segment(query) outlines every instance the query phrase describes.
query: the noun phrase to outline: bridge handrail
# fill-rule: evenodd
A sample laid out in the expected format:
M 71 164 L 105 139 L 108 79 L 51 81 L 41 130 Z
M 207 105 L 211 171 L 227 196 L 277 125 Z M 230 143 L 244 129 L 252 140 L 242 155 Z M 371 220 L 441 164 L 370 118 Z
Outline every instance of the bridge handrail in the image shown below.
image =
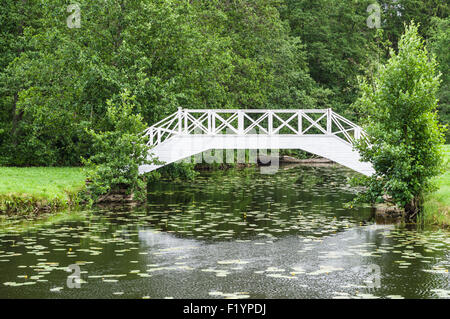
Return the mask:
M 149 139 L 147 145 L 152 146 L 159 145 L 174 136 L 181 135 L 192 135 L 191 132 L 211 135 L 215 135 L 222 134 L 221 131 L 227 128 L 237 135 L 249 135 L 253 129 L 258 128 L 267 135 L 276 135 L 325 136 L 334 136 L 353 146 L 354 141 L 362 138 L 366 141 L 369 141 L 367 135 L 360 126 L 329 109 L 270 109 L 185 109 L 179 108 L 178 111 L 172 114 L 146 129 L 143 133 Z M 304 134 L 312 129 L 313 127 L 322 134 Z M 278 133 L 284 128 L 289 130 L 289 134 L 282 134 Z M 278 127 L 274 127 L 273 122 L 274 119 L 281 123 Z M 305 130 L 302 126 L 304 118 L 308 126 Z M 261 124 L 265 119 L 268 123 L 266 128 Z M 283 119 L 280 115 L 290 115 L 288 119 Z M 255 114 L 262 114 L 257 118 L 251 118 Z M 311 114 L 317 114 L 320 116 L 314 119 Z M 224 117 L 223 114 L 229 114 L 228 118 Z M 251 123 L 245 126 L 245 121 Z M 237 125 L 232 124 L 237 120 Z M 333 130 L 333 124 L 337 129 Z M 323 124 L 324 120 L 326 125 Z

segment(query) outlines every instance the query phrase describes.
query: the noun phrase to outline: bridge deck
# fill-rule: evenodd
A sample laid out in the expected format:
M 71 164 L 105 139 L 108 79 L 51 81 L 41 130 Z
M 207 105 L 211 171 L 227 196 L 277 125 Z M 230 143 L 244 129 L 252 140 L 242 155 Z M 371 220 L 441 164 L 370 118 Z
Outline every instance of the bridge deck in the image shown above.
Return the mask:
M 308 152 L 328 159 L 368 176 L 375 172 L 369 163 L 361 162 L 358 152 L 352 150 L 352 146 L 345 142 L 334 136 L 301 136 L 303 137 L 285 135 L 267 136 L 268 135 L 224 136 L 203 136 L 188 135 L 186 136 L 176 136 L 152 149 L 152 153 L 156 155 L 161 161 L 166 163 L 162 165 L 144 165 L 140 167 L 140 172 L 143 173 L 155 170 L 163 166 L 211 149 L 300 149 Z
M 374 171 L 370 163 L 361 162 L 358 152 L 352 149 L 355 141 L 367 137 L 360 127 L 329 109 L 297 110 L 237 110 L 233 109 L 217 110 L 199 110 L 179 109 L 176 113 L 148 128 L 145 133 L 149 140 L 148 144 L 152 147 L 151 154 L 165 164 L 159 165 L 143 165 L 139 168 L 141 174 L 171 163 L 211 149 L 300 149 L 328 159 L 368 176 L 372 175 Z

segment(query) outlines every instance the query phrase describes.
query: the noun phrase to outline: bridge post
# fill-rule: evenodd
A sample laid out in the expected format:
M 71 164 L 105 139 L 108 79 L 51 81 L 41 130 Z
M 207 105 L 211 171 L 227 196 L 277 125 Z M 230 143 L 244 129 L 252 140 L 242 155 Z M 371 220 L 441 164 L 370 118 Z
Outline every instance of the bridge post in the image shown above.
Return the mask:
M 303 135 L 302 132 L 302 112 L 300 109 L 298 112 L 298 135 Z
M 238 112 L 238 134 L 240 135 L 244 135 L 244 114 L 240 109 Z
M 273 114 L 269 109 L 268 114 L 268 134 L 271 135 L 272 135 L 273 129 Z
M 360 127 L 356 127 L 354 131 L 354 136 L 355 140 L 356 140 L 360 139 L 361 133 L 361 129 Z
M 211 134 L 215 135 L 216 127 L 215 128 L 216 121 L 215 112 L 213 111 L 211 111 Z
M 178 133 L 181 134 L 182 132 L 182 114 L 183 112 L 181 107 L 178 107 L 177 115 L 178 119 Z
M 184 110 L 183 114 L 184 120 L 184 134 L 187 134 L 188 132 L 188 114 L 187 110 Z
M 329 108 L 327 110 L 327 134 L 330 135 L 332 134 L 332 117 L 331 119 L 332 114 L 332 110 L 333 109 Z
M 210 135 L 212 134 L 212 128 L 211 130 L 212 124 L 211 118 L 212 116 L 212 112 L 213 111 L 209 110 L 206 112 L 208 113 L 207 116 L 207 134 Z

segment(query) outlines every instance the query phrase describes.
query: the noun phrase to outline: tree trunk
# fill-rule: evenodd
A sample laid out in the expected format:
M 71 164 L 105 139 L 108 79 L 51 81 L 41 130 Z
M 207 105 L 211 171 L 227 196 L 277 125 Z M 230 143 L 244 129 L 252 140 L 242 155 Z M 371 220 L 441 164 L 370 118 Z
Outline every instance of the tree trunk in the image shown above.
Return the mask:
M 13 146 L 17 146 L 18 142 L 17 135 L 17 130 L 19 122 L 21 121 L 24 114 L 24 113 L 23 109 L 18 112 L 17 113 L 16 107 L 18 100 L 18 94 L 16 93 L 15 92 L 14 97 L 12 113 L 12 120 L 11 135 L 11 139 Z
M 411 203 L 406 204 L 404 208 L 405 210 L 405 216 L 406 222 L 416 222 L 417 220 L 418 214 L 421 212 L 422 208 L 422 203 L 421 196 L 416 196 L 409 202 Z
M 14 93 L 12 109 L 12 119 L 11 136 L 13 147 L 17 146 L 18 141 L 17 140 L 17 128 L 19 123 L 22 119 L 24 112 L 23 110 L 17 111 L 18 95 L 21 88 L 17 88 L 17 91 Z M 24 18 L 18 23 L 17 30 L 17 38 L 23 35 L 24 28 L 25 22 Z M 21 0 L 22 6 L 21 4 L 22 11 L 21 9 L 20 14 L 24 17 L 27 3 L 27 0 Z M 23 46 L 19 46 L 17 53 L 17 57 L 21 57 L 20 56 L 24 50 Z

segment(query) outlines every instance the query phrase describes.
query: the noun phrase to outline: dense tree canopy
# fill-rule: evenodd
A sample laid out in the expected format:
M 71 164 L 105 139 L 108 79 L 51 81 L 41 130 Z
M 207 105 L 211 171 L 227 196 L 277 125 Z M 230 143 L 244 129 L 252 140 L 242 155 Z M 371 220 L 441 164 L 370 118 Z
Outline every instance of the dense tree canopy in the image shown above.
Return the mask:
M 357 76 L 366 73 L 374 62 L 382 62 L 388 56 L 382 44 L 389 39 L 395 46 L 403 29 L 402 23 L 413 19 L 421 23 L 421 33 L 429 40 L 444 73 L 449 64 L 445 46 L 448 41 L 448 5 L 438 0 L 419 1 L 415 0 L 381 1 L 381 32 L 367 26 L 367 6 L 373 1 L 309 0 L 133 0 L 78 1 L 80 25 L 72 18 L 78 9 L 65 0 L 3 0 L 0 5 L 0 165 L 77 165 L 94 153 L 92 137 L 86 129 L 101 131 L 106 129 L 107 100 L 112 105 L 119 104 L 121 93 L 127 90 L 134 98 L 133 112 L 141 114 L 145 123 L 152 123 L 173 112 L 177 107 L 196 108 L 332 108 L 344 115 L 355 118 L 359 113 L 352 105 L 358 94 Z M 441 114 L 448 114 L 448 71 L 441 89 Z
M 431 50 L 436 56 L 438 67 L 441 72 L 441 88 L 439 91 L 439 115 L 442 122 L 448 126 L 450 125 L 450 56 L 449 52 L 450 44 L 450 17 L 445 18 L 447 19 L 433 18 L 433 26 L 430 32 L 431 36 L 429 43 Z M 447 126 L 446 136 L 446 140 L 450 142 L 450 128 Z
M 448 17 L 450 10 L 448 2 L 440 0 L 386 0 L 378 2 L 381 4 L 383 11 L 382 26 L 385 31 L 387 37 L 395 48 L 397 48 L 397 44 L 404 31 L 404 23 L 408 23 L 411 21 L 415 21 L 418 25 L 418 32 L 423 37 L 429 37 L 431 29 L 433 25 L 433 17 L 442 18 Z
M 307 61 L 309 65 L 311 75 L 315 81 L 330 90 L 332 94 L 329 106 L 337 111 L 350 117 L 354 115 L 349 107 L 355 100 L 358 90 L 356 77 L 371 60 L 377 57 L 376 29 L 369 28 L 366 23 L 368 15 L 366 9 L 373 1 L 366 1 L 352 0 L 348 1 L 334 0 L 285 0 L 285 6 L 281 9 L 283 17 L 289 21 L 293 35 L 299 36 L 306 46 Z

